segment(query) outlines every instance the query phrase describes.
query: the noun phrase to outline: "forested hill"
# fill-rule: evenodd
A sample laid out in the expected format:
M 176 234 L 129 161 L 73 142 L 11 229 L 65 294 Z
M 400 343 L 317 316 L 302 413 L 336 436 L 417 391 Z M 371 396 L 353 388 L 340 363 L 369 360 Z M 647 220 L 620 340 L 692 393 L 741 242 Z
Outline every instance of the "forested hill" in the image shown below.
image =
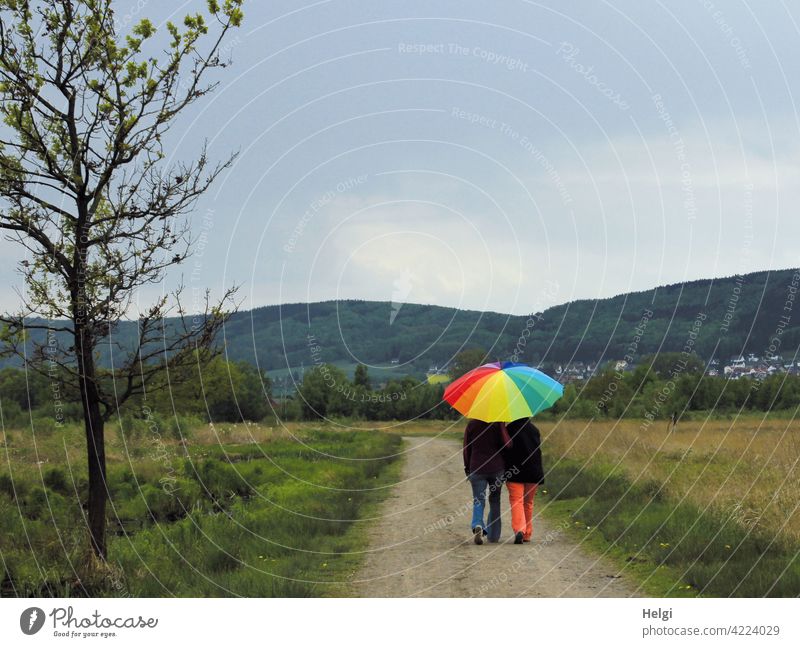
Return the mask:
M 480 347 L 497 359 L 510 359 L 516 352 L 518 361 L 541 363 L 576 361 L 591 362 L 622 358 L 632 350 L 634 355 L 681 350 L 691 335 L 694 349 L 703 359 L 720 358 L 751 352 L 760 355 L 777 351 L 790 360 L 800 343 L 800 305 L 793 304 L 800 277 L 795 270 L 780 270 L 720 279 L 695 281 L 596 300 L 580 300 L 548 309 L 534 317 L 460 310 L 439 306 L 351 300 L 263 307 L 235 314 L 225 329 L 228 358 L 256 363 L 264 371 L 305 368 L 324 362 L 350 367 L 358 362 L 390 368 L 397 373 L 423 374 L 430 365 L 443 365 L 462 349 Z M 132 338 L 135 323 L 123 323 L 116 337 L 119 341 Z M 699 326 L 695 324 L 699 314 L 706 316 Z
M 622 358 L 636 341 L 635 355 L 666 351 L 681 351 L 691 335 L 695 351 L 706 360 L 714 356 L 723 359 L 742 353 L 767 354 L 771 347 L 789 359 L 800 344 L 800 304 L 794 313 L 793 300 L 800 278 L 795 270 L 780 270 L 712 280 L 701 280 L 596 300 L 580 300 L 548 309 L 534 318 L 423 305 L 365 301 L 338 301 L 265 307 L 238 314 L 227 328 L 227 341 L 230 357 L 253 361 L 257 355 L 260 367 L 267 369 L 306 366 L 321 362 L 388 366 L 394 358 L 410 372 L 422 372 L 430 365 L 442 365 L 463 348 L 478 347 L 488 350 L 493 358 L 509 359 L 517 349 L 519 361 L 535 362 L 593 361 Z M 699 326 L 695 324 L 699 314 L 705 315 Z

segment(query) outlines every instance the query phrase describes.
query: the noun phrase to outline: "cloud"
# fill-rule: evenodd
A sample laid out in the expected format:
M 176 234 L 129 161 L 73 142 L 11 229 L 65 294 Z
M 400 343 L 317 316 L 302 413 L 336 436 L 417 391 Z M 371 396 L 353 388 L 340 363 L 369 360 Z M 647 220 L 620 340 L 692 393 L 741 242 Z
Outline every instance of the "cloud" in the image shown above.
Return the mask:
M 589 141 L 579 146 L 580 156 L 547 152 L 573 200 L 568 205 L 543 166 L 530 163 L 524 155 L 507 162 L 518 169 L 527 192 L 500 174 L 483 176 L 485 187 L 505 186 L 488 200 L 476 186 L 419 172 L 393 184 L 370 183 L 361 191 L 337 198 L 320 216 L 304 250 L 292 260 L 296 279 L 302 276 L 310 299 L 361 297 L 391 301 L 394 282 L 410 272 L 409 301 L 520 313 L 528 312 L 548 281 L 562 286 L 557 300 L 602 297 L 663 284 L 790 265 L 795 257 L 791 242 L 800 232 L 800 224 L 789 215 L 800 198 L 800 190 L 788 179 L 797 177 L 796 142 L 783 139 L 779 155 L 766 156 L 762 147 L 739 146 L 735 124 L 707 121 L 708 137 L 698 123 L 682 128 L 679 143 L 662 132 L 641 137 L 626 133 L 603 141 Z

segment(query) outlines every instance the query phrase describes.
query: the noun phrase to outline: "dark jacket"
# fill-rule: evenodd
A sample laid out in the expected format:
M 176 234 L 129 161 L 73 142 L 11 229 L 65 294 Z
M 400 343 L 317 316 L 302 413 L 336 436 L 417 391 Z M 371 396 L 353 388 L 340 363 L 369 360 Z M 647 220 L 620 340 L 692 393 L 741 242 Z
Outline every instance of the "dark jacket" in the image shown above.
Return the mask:
M 494 474 L 506 470 L 502 453 L 504 444 L 500 428 L 498 423 L 488 423 L 477 420 L 469 420 L 464 433 L 463 456 L 465 472 L 469 474 Z
M 541 442 L 540 433 L 537 427 L 528 419 L 521 419 L 507 424 L 508 432 L 512 440 L 512 445 L 503 451 L 507 474 L 507 480 L 511 482 L 544 484 L 544 473 L 540 446 Z

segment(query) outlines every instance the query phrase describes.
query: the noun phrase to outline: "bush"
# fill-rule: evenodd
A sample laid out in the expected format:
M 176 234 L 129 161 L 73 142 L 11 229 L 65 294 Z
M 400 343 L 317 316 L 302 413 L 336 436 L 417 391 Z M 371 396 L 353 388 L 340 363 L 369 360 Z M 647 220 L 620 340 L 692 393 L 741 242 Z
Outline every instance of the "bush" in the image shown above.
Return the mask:
M 236 569 L 240 564 L 239 560 L 228 552 L 214 548 L 205 558 L 205 566 L 213 573 L 232 571 Z
M 24 497 L 21 502 L 21 508 L 26 517 L 30 519 L 38 519 L 49 516 L 47 512 L 48 508 L 47 495 L 44 489 L 40 487 L 33 487 Z
M 2 493 L 9 497 L 10 499 L 14 499 L 15 493 L 14 483 L 10 475 L 4 474 L 0 474 L 0 493 Z
M 207 459 L 198 465 L 195 476 L 202 491 L 210 498 L 217 503 L 221 503 L 225 500 L 237 496 L 249 496 L 253 493 L 251 488 L 238 473 L 235 468 L 230 465 L 214 459 Z
M 67 480 L 66 475 L 63 468 L 50 468 L 43 474 L 43 482 L 48 488 L 63 495 L 69 495 L 72 490 L 72 486 Z
M 171 414 L 163 417 L 163 436 L 175 439 L 190 438 L 193 430 L 207 423 L 199 417 L 194 415 L 177 415 Z
M 32 418 L 32 426 L 34 434 L 39 435 L 51 435 L 63 426 L 63 425 L 56 421 L 52 415 L 38 415 Z
M 149 425 L 148 421 L 140 417 L 135 417 L 129 413 L 125 413 L 119 420 L 119 429 L 126 441 L 135 441 L 145 436 L 149 430 Z
M 29 425 L 29 414 L 27 410 L 23 410 L 17 402 L 13 400 L 8 400 L 4 398 L 3 403 L 3 420 L 5 428 L 20 428 Z

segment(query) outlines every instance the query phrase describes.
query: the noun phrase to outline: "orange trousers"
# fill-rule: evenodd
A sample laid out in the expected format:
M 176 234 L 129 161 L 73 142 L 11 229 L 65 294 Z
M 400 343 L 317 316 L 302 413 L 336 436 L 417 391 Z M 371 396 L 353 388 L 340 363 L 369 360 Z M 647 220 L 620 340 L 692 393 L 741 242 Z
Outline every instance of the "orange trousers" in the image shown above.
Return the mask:
M 532 522 L 534 502 L 535 495 L 538 487 L 537 483 L 519 483 L 507 482 L 506 486 L 508 490 L 511 509 L 511 523 L 514 534 L 521 531 L 525 540 L 530 540 L 532 535 Z

